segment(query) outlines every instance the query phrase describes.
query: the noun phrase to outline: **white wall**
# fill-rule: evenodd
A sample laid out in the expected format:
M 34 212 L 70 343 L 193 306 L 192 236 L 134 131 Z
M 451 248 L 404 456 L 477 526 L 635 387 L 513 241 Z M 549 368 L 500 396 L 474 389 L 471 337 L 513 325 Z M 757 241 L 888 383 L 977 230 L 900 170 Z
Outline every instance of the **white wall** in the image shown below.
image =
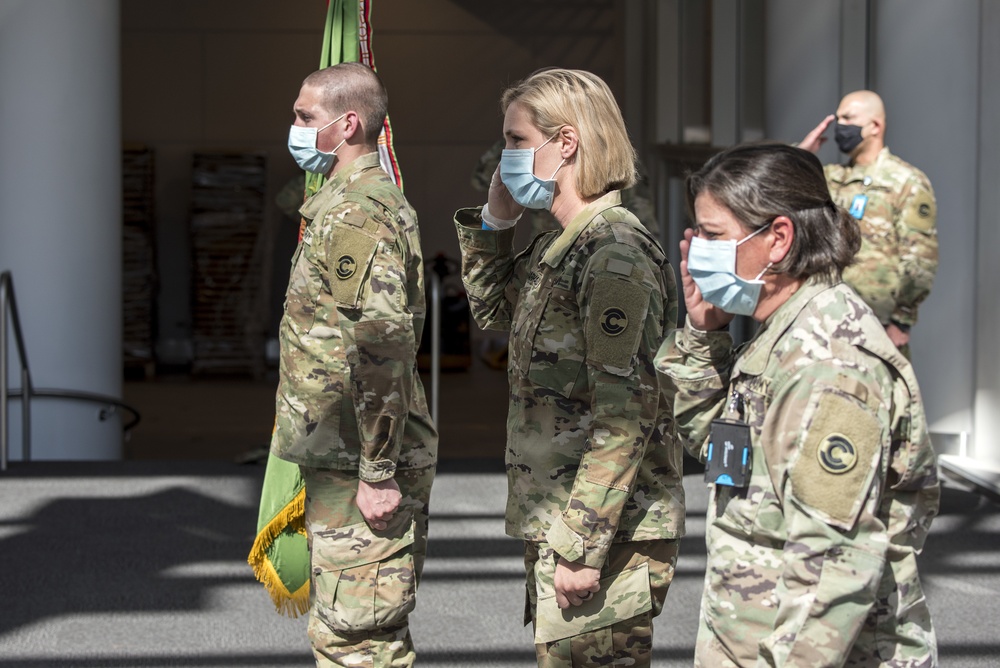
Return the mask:
M 119 0 L 0 0 L 0 269 L 12 270 L 34 386 L 121 396 L 121 218 L 119 76 Z M 117 459 L 123 446 L 120 419 L 99 420 L 100 405 L 37 399 L 32 413 L 33 459 Z M 11 404 L 13 459 L 20 458 L 20 406 Z M 15 356 L 11 356 L 13 385 L 20 386 Z
M 980 26 L 979 123 L 978 229 L 977 242 L 978 266 L 976 324 L 976 357 L 975 454 L 978 459 L 994 464 L 1000 464 L 1000 359 L 997 340 L 1000 329 L 1000 264 L 997 257 L 1000 246 L 1000 188 L 1000 127 L 996 121 L 1000 116 L 1000 92 L 996 84 L 1000 79 L 1000 2 L 983 1 Z

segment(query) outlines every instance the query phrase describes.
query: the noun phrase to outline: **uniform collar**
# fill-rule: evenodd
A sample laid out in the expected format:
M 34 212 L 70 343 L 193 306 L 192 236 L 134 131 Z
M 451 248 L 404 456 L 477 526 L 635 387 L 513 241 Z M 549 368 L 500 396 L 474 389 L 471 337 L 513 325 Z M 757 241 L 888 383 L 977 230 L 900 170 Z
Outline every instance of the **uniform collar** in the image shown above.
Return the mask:
M 823 277 L 813 276 L 806 280 L 798 290 L 765 321 L 740 357 L 737 366 L 741 373 L 752 375 L 759 375 L 763 373 L 776 343 L 797 318 L 801 312 L 815 296 L 833 287 L 836 284 Z
M 868 175 L 877 173 L 881 168 L 884 162 L 890 159 L 891 155 L 887 146 L 884 146 L 876 156 L 876 158 L 871 164 L 864 166 L 848 163 L 844 165 L 844 175 L 843 182 L 861 179 Z
M 570 222 L 561 233 L 550 245 L 541 259 L 542 263 L 554 268 L 559 265 L 582 233 L 599 214 L 608 209 L 621 204 L 621 198 L 620 191 L 615 190 L 606 194 L 584 207 Z
M 372 152 L 359 157 L 339 170 L 332 178 L 328 179 L 316 193 L 305 201 L 299 211 L 303 218 L 311 221 L 325 208 L 330 200 L 338 196 L 350 181 L 354 180 L 362 171 L 380 166 L 378 152 Z

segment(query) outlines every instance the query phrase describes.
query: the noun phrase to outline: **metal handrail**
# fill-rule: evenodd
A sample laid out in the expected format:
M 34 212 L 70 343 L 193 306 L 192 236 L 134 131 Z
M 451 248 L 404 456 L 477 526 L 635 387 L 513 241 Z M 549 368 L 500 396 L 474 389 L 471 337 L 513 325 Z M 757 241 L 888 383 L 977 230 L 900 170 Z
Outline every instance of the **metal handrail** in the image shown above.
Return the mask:
M 30 401 L 33 393 L 30 372 L 19 317 L 11 272 L 5 271 L 0 274 L 0 471 L 6 471 L 8 463 L 8 402 L 11 395 L 8 385 L 8 312 L 20 361 L 22 386 L 20 392 L 22 396 L 22 457 L 24 461 L 30 461 Z
M 112 396 L 81 391 L 44 388 L 31 388 L 31 398 L 46 398 L 76 400 L 106 405 L 110 408 L 100 411 L 99 420 L 104 421 L 113 416 L 118 409 L 122 409 L 131 414 L 131 419 L 123 424 L 123 432 L 128 433 L 141 421 L 141 415 L 137 409 Z M 23 396 L 23 391 L 15 389 L 9 391 L 8 396 L 14 398 Z
M 441 313 L 442 299 L 441 278 L 436 271 L 430 271 L 431 293 L 431 414 L 435 427 L 439 429 L 438 417 L 439 413 L 440 381 L 441 336 Z
M 100 419 L 105 420 L 113 414 L 116 409 L 121 408 L 132 414 L 132 419 L 123 425 L 123 430 L 126 434 L 142 420 L 138 410 L 114 397 L 94 393 L 72 390 L 46 389 L 35 389 L 32 384 L 16 301 L 11 272 L 5 271 L 0 276 L 0 471 L 6 471 L 8 464 L 9 424 L 8 419 L 8 403 L 10 398 L 20 397 L 22 405 L 22 461 L 30 461 L 31 446 L 30 407 L 32 397 L 40 397 L 86 401 L 109 405 L 112 409 L 101 412 Z M 22 385 L 20 389 L 11 390 L 8 386 L 7 364 L 8 356 L 8 312 L 18 351 L 21 368 Z

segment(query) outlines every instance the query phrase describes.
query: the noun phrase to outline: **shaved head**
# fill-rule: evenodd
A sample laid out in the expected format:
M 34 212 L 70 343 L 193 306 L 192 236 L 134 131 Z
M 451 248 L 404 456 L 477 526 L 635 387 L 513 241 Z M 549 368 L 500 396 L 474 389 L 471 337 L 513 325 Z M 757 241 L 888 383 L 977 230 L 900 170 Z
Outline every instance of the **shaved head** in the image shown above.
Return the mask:
M 866 90 L 861 90 L 850 93 L 844 97 L 839 106 L 837 113 L 838 117 L 849 114 L 859 120 L 863 119 L 867 121 L 876 118 L 884 127 L 885 121 L 885 111 L 883 102 L 880 96 L 872 91 Z
M 372 146 L 376 145 L 387 113 L 387 94 L 383 84 L 375 72 L 363 64 L 355 62 L 349 62 L 336 65 L 314 72 L 303 81 L 303 87 L 315 89 L 319 94 L 322 105 L 332 118 L 349 111 L 355 111 L 360 118 L 366 143 Z

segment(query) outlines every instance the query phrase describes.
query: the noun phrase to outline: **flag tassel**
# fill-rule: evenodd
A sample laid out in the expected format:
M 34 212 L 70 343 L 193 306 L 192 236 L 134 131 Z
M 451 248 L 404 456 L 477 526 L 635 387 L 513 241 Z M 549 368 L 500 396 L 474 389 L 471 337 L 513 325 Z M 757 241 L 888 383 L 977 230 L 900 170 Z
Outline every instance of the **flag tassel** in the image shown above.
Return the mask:
M 262 583 L 278 611 L 291 617 L 297 617 L 309 610 L 310 583 L 308 579 L 296 592 L 290 592 L 279 576 L 268 555 L 268 549 L 273 545 L 274 541 L 282 532 L 289 530 L 299 533 L 304 533 L 304 515 L 305 487 L 259 531 L 247 559 L 253 570 L 256 579 Z

